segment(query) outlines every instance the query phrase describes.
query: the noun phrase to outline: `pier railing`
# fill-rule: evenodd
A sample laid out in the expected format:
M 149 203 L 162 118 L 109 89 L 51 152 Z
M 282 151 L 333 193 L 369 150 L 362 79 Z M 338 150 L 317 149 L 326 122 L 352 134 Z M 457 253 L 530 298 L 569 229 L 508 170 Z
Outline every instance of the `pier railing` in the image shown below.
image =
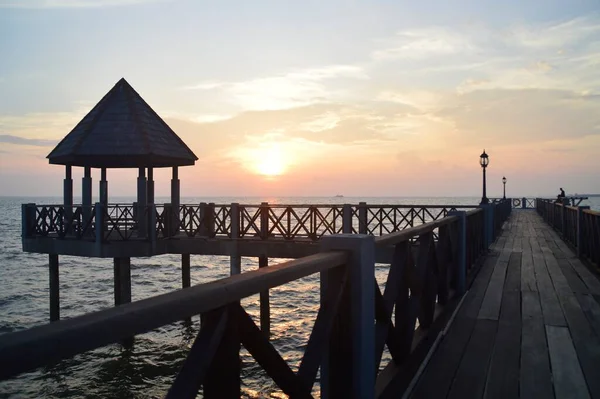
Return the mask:
M 500 198 L 490 198 L 490 203 L 499 203 L 505 201 L 510 201 L 511 207 L 514 209 L 535 209 L 536 205 L 536 199 L 534 198 L 520 197 L 522 198 L 510 198 L 506 199 Z
M 284 205 L 263 203 L 259 205 L 232 204 L 220 205 L 212 203 L 182 204 L 175 210 L 171 204 L 139 206 L 135 204 L 96 204 L 87 207 L 79 205 L 73 206 L 24 204 L 22 209 L 23 219 L 23 238 L 43 237 L 63 238 L 97 241 L 160 240 L 179 236 L 188 237 L 215 237 L 299 240 L 317 240 L 326 235 L 345 233 L 384 235 L 443 218 L 450 212 L 460 209 L 473 209 L 477 206 L 413 205 L 371 205 L 366 203 L 337 205 L 325 204 L 297 205 Z
M 573 247 L 579 257 L 583 258 L 600 267 L 600 212 L 596 211 L 590 210 L 588 206 L 572 206 L 551 200 L 545 199 L 537 199 L 537 211 L 549 225 L 556 229 L 561 235 L 564 241 Z
M 321 253 L 174 292 L 42 326 L 0 336 L 0 379 L 4 379 L 65 358 L 134 336 L 195 315 L 201 315 L 201 328 L 185 361 L 167 395 L 171 398 L 194 398 L 201 387 L 205 398 L 240 397 L 240 342 L 285 394 L 293 397 L 310 398 L 320 368 L 321 393 L 324 398 L 369 398 L 385 395 L 405 366 L 427 351 L 418 349 L 432 341 L 425 338 L 438 333 L 449 316 L 453 301 L 465 292 L 467 279 L 479 257 L 487 249 L 486 231 L 492 231 L 492 240 L 498 231 L 488 225 L 490 208 L 495 211 L 494 226 L 508 216 L 510 209 L 505 202 L 502 211 L 499 205 L 467 211 L 451 211 L 447 215 L 414 227 L 376 237 L 364 234 L 334 234 L 323 237 L 320 243 Z M 240 303 L 241 299 L 316 273 L 320 273 L 320 307 L 300 364 L 296 369 L 286 362 Z M 392 248 L 394 253 L 382 291 L 375 279 L 375 252 Z M 380 364 L 386 345 L 392 360 L 384 367 Z M 97 208 L 95 214 L 107 216 L 102 211 Z M 234 205 L 229 212 L 239 212 Z

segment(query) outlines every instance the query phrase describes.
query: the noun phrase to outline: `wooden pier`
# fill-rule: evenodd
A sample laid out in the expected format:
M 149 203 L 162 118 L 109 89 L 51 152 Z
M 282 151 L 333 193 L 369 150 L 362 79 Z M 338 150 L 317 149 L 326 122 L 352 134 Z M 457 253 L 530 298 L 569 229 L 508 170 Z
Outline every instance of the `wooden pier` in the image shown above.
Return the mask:
M 201 327 L 179 373 L 174 377 L 167 398 L 195 398 L 200 390 L 205 398 L 239 398 L 241 390 L 240 347 L 244 347 L 281 390 L 292 398 L 312 398 L 318 384 L 321 397 L 365 399 L 407 397 L 600 398 L 600 283 L 589 265 L 600 266 L 600 213 L 579 206 L 577 200 L 562 203 L 530 198 L 505 198 L 468 206 L 437 205 L 305 204 L 181 204 L 178 167 L 195 164 L 196 156 L 125 81 L 121 80 L 49 155 L 50 163 L 65 165 L 63 205 L 22 205 L 22 239 L 23 251 L 48 254 L 51 323 L 18 332 L 0 335 L 0 380 L 112 343 L 135 346 L 135 336 L 200 314 Z M 269 289 L 318 273 L 321 285 L 315 295 L 321 302 L 299 367 L 291 367 L 271 343 Z M 60 321 L 59 255 L 113 258 L 115 307 Z M 181 254 L 182 290 L 131 303 L 131 257 Z M 229 255 L 231 277 L 191 287 L 191 255 Z M 111 204 L 108 199 L 107 168 L 138 168 L 136 204 Z M 171 203 L 154 204 L 153 168 L 172 167 Z M 72 166 L 83 167 L 82 204 L 73 204 Z M 248 315 L 240 300 L 260 294 L 260 315 Z M 99 201 L 92 204 L 91 168 L 100 168 Z M 241 270 L 240 256 L 258 257 L 259 269 L 248 272 Z M 388 265 L 385 283 L 381 287 L 375 278 L 375 263 Z M 270 267 L 269 258 L 295 258 Z
M 600 398 L 599 368 L 600 364 L 600 281 L 581 261 L 556 232 L 535 211 L 514 211 L 501 235 L 491 248 L 482 268 L 466 295 L 451 325 L 446 329 L 411 393 L 413 398 L 572 398 Z

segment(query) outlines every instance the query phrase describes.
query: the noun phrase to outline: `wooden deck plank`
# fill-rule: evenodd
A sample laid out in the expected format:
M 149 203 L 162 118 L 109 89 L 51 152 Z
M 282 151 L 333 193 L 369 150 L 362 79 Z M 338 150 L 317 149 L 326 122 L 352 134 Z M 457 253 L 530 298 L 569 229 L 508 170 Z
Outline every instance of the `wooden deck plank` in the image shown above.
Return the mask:
M 541 399 L 553 397 L 553 392 L 552 379 L 550 369 L 550 360 L 546 341 L 542 308 L 537 290 L 522 290 L 521 313 L 522 318 L 521 349 L 519 388 L 521 398 L 537 398 Z
M 510 257 L 503 293 L 501 310 L 497 333 L 495 339 L 493 351 L 484 398 L 508 398 L 519 397 L 519 370 L 521 346 L 521 313 L 520 278 L 521 254 L 513 252 Z
M 585 315 L 575 295 L 561 295 L 560 298 L 568 324 L 570 335 L 580 366 L 587 382 L 587 386 L 593 398 L 600 398 L 600 381 L 598 369 L 600 365 L 600 339 L 595 333 L 588 319 Z
M 535 240 L 540 246 L 534 245 L 533 259 L 536 282 L 540 297 L 544 319 L 544 323 L 547 325 L 565 326 L 566 324 L 554 287 L 545 263 L 543 252 L 544 246 L 540 239 Z
M 498 256 L 488 257 L 475 280 L 454 322 L 431 359 L 411 397 L 428 398 L 466 397 L 507 398 L 511 397 L 534 398 L 592 397 L 600 399 L 600 380 L 598 372 L 600 365 L 600 282 L 592 272 L 576 258 L 557 233 L 551 230 L 534 211 L 514 211 L 495 245 Z
M 551 280 L 546 268 L 543 258 L 534 258 L 534 266 L 536 274 L 536 282 L 538 287 L 544 320 L 544 324 L 549 325 L 562 326 L 566 326 L 566 322 Z
M 469 290 L 465 299 L 452 324 L 429 363 L 412 394 L 413 398 L 445 398 L 449 390 L 474 328 L 477 314 L 483 300 L 485 292 L 498 256 L 491 256 L 487 258 Z
M 561 261 L 567 261 L 579 277 L 582 282 L 586 285 L 590 293 L 596 295 L 600 295 L 600 280 L 597 275 L 590 271 L 581 261 L 570 248 L 566 247 L 562 247 L 562 249 L 559 247 L 564 256 L 561 256 Z
M 519 233 L 521 232 L 517 232 L 513 242 L 513 246 L 512 251 L 515 252 L 521 252 L 523 251 L 522 240 L 522 235 Z
M 521 354 L 519 376 L 519 390 L 521 398 L 533 398 L 545 399 L 554 397 L 553 393 L 552 376 L 550 370 L 550 360 L 547 346 L 543 321 L 540 308 L 540 317 L 530 318 L 523 318 L 522 325 Z M 538 296 L 538 293 L 528 292 L 523 292 L 524 295 Z
M 463 306 L 465 308 L 464 313 L 462 311 L 459 317 L 477 318 L 489 282 L 496 263 L 498 259 L 498 256 L 489 256 L 485 260 L 481 270 L 480 270 L 469 291 L 473 297 L 467 297 Z
M 584 376 L 579 363 L 568 328 L 555 326 L 546 326 L 546 332 L 552 368 L 554 387 L 557 398 L 588 398 L 590 397 Z
M 525 251 L 522 253 L 521 272 L 521 291 L 537 291 L 538 290 L 535 276 L 533 260 L 533 256 L 531 251 Z
M 495 266 L 480 309 L 478 315 L 478 319 L 483 319 L 498 320 L 500 311 L 503 290 L 506 273 L 511 253 L 507 250 L 503 250 L 500 255 Z
M 600 295 L 600 282 L 596 276 L 577 258 L 571 258 L 567 260 L 580 277 L 582 281 L 586 284 L 591 294 L 596 295 Z
M 595 332 L 597 337 L 600 338 L 600 305 L 591 294 L 583 294 L 577 294 L 577 299 L 581 306 L 581 308 Z
M 469 397 L 472 398 L 478 398 L 482 396 L 484 392 L 489 363 L 496 336 L 498 321 L 494 320 L 478 319 L 475 324 L 474 329 L 458 369 L 454 380 L 448 394 L 448 399 Z
M 544 258 L 550 276 L 554 285 L 555 291 L 558 295 L 571 295 L 573 292 L 558 263 L 558 261 L 553 254 L 549 255 L 545 253 Z
M 588 294 L 589 290 L 585 283 L 581 279 L 567 259 L 558 259 L 558 264 L 571 289 L 573 293 L 580 294 Z

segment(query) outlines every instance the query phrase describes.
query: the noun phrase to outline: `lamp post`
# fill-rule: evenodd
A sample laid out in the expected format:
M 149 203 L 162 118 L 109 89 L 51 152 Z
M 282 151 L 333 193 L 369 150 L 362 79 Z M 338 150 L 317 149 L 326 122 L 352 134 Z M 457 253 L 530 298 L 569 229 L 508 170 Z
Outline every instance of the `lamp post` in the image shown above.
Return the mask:
M 503 199 L 506 199 L 506 184 L 507 180 L 506 177 L 504 177 L 502 178 L 503 188 Z
M 489 158 L 487 153 L 486 155 L 485 149 L 482 154 L 480 156 L 480 164 L 483 170 L 483 193 L 482 197 L 481 204 L 487 204 L 490 202 L 489 201 L 486 195 L 486 169 L 489 164 Z

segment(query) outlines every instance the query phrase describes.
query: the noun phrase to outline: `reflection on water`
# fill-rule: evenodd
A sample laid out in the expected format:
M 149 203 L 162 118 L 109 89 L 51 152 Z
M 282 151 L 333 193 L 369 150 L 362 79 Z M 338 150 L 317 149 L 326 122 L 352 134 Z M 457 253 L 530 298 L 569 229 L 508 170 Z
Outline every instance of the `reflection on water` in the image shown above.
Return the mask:
M 133 346 L 125 348 L 117 344 L 91 351 L 0 383 L 0 397 L 51 398 L 109 397 L 114 398 L 159 398 L 164 396 L 182 363 L 198 332 L 200 319 L 196 315 L 190 323 L 178 322 L 136 337 Z M 20 238 L 21 202 L 60 203 L 59 198 L 32 199 L 0 198 L 0 220 L 3 227 L 3 235 L 0 243 L 0 335 L 48 322 L 48 276 L 47 255 L 22 253 Z M 318 310 L 318 276 L 314 275 L 271 290 L 272 343 L 294 371 L 298 368 Z M 61 317 L 67 318 L 109 307 L 113 304 L 113 271 L 111 259 L 101 259 L 60 256 L 60 285 Z M 164 255 L 155 257 L 132 259 L 132 300 L 138 300 L 179 289 L 181 282 L 180 255 Z M 278 398 L 285 397 L 247 351 L 241 350 L 243 394 L 249 398 Z M 478 198 L 448 199 L 349 198 L 327 199 L 269 199 L 269 202 L 292 203 L 360 202 L 394 204 L 475 204 Z M 192 285 L 228 276 L 229 259 L 225 257 L 191 256 Z M 214 199 L 189 199 L 191 203 L 207 202 L 226 203 L 260 203 L 263 199 L 226 198 Z M 258 325 L 259 297 L 255 295 L 242 301 L 244 307 Z M 258 266 L 256 258 L 242 258 L 242 271 L 255 270 Z M 378 281 L 382 286 L 387 274 L 387 267 L 378 264 L 376 274 Z M 270 263 L 275 264 L 283 260 L 270 259 Z M 117 202 L 131 202 L 132 197 Z M 314 391 L 318 397 L 318 381 Z M 390 359 L 386 353 L 383 364 Z

